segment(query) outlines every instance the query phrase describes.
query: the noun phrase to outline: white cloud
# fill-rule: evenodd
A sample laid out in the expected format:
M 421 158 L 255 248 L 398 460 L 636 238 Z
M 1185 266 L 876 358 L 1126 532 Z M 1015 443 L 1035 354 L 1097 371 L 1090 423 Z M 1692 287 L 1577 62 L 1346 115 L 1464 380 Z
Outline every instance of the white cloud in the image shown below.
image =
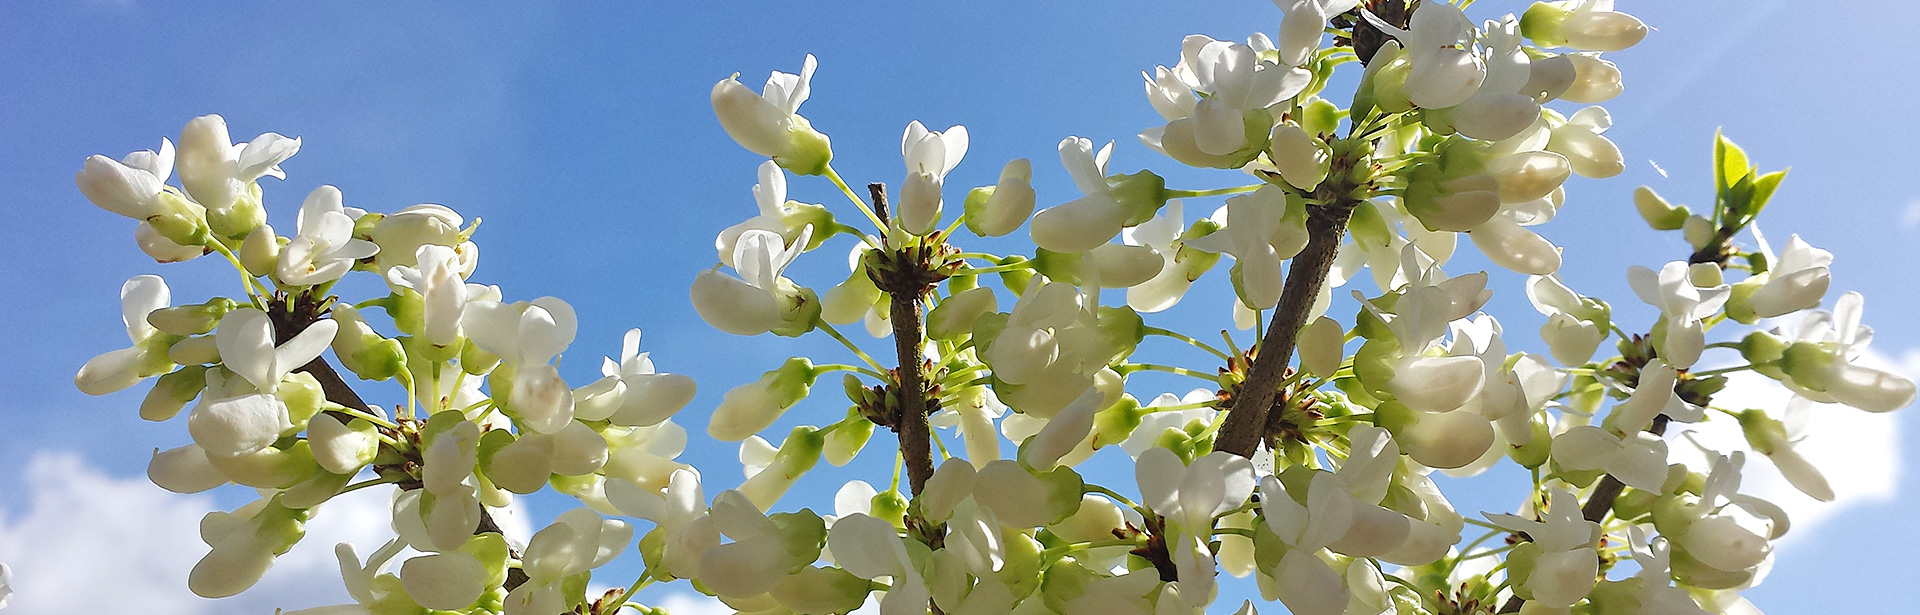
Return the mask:
M 1920 200 L 1915 200 L 1909 202 L 1904 208 L 1900 217 L 1899 223 L 1902 230 L 1912 230 L 1920 226 Z
M 218 507 L 210 495 L 181 496 L 162 491 L 142 477 L 116 478 L 90 465 L 76 452 L 38 452 L 23 471 L 26 492 L 12 502 L 26 508 L 0 511 L 0 560 L 12 566 L 14 596 L 7 615 L 95 611 L 85 603 L 109 598 L 114 604 L 135 605 L 146 615 L 254 614 L 350 602 L 340 579 L 332 547 L 339 542 L 352 542 L 364 555 L 391 538 L 389 503 L 391 488 L 370 488 L 339 496 L 316 510 L 303 540 L 279 560 L 257 585 L 236 597 L 218 600 L 201 599 L 187 590 L 187 574 L 208 549 L 197 534 L 201 516 Z M 510 537 L 524 542 L 531 533 L 526 516 L 516 504 L 499 522 Z
M 1789 514 L 1793 529 L 1780 541 L 1784 549 L 1815 534 L 1817 528 L 1846 509 L 1868 503 L 1894 500 L 1903 466 L 1900 422 L 1910 409 L 1887 413 L 1871 413 L 1837 405 L 1816 405 L 1797 450 L 1824 473 L 1835 493 L 1833 502 L 1821 503 L 1793 488 L 1766 457 L 1750 452 L 1744 468 L 1741 491 L 1778 504 Z M 1715 406 L 1735 410 L 1759 408 L 1780 419 L 1792 392 L 1777 382 L 1749 371 L 1731 375 L 1728 387 L 1715 397 Z M 1736 420 L 1715 412 L 1710 422 L 1686 426 L 1704 446 L 1722 451 L 1749 450 Z M 1913 378 L 1920 377 L 1920 351 L 1907 351 L 1897 362 L 1870 350 L 1863 362 Z M 1672 459 L 1703 472 L 1707 466 L 1703 455 L 1682 439 L 1672 440 Z

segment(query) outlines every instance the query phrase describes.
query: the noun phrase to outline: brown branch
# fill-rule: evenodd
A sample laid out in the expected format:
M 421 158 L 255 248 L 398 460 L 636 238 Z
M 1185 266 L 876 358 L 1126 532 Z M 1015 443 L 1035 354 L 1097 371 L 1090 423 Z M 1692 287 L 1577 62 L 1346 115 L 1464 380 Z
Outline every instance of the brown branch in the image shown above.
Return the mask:
M 899 414 L 891 426 L 896 433 L 908 476 L 911 494 L 918 495 L 934 472 L 924 370 L 924 317 L 922 301 L 934 282 L 924 264 L 902 249 L 886 255 L 886 264 L 879 270 L 869 269 L 869 275 L 890 298 L 889 318 L 892 326 L 898 365 L 896 371 Z M 876 214 L 884 221 L 889 220 L 885 184 L 872 183 L 868 185 Z
M 1299 331 L 1303 326 L 1333 263 L 1353 209 L 1359 202 L 1351 199 L 1335 186 L 1324 185 L 1317 193 L 1334 193 L 1339 195 L 1326 206 L 1310 206 L 1306 224 L 1309 235 L 1308 244 L 1292 260 L 1281 296 L 1264 339 L 1258 346 L 1247 378 L 1236 393 L 1233 405 L 1213 448 L 1249 458 L 1265 434 L 1268 414 L 1279 391 L 1279 384 L 1294 351 Z

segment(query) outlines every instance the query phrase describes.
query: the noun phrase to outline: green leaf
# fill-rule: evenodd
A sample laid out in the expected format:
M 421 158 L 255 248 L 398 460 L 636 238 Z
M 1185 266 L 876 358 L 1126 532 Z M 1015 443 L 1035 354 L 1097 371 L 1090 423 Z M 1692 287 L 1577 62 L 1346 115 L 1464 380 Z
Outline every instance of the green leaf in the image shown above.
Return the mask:
M 1716 193 L 1723 196 L 1741 178 L 1752 174 L 1755 168 L 1751 166 L 1743 149 L 1725 137 L 1723 133 L 1716 132 L 1716 144 L 1714 154 L 1714 165 L 1716 172 Z
M 1760 176 L 1753 181 L 1752 190 L 1747 211 L 1747 219 L 1743 222 L 1749 222 L 1761 212 L 1789 171 L 1784 169 Z

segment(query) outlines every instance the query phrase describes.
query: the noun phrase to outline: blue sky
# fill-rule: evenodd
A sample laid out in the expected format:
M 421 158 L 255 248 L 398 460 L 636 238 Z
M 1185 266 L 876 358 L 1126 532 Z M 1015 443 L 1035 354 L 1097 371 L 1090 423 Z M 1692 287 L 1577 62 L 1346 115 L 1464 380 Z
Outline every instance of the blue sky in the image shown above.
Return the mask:
M 132 224 L 87 204 L 71 181 L 86 155 L 152 148 L 196 114 L 223 113 L 239 140 L 268 130 L 305 138 L 302 152 L 285 165 L 289 180 L 264 184 L 272 220 L 288 226 L 301 197 L 320 183 L 341 187 L 348 205 L 384 212 L 427 201 L 482 218 L 480 282 L 500 285 L 511 300 L 556 295 L 577 307 L 582 327 L 562 372 L 579 385 L 596 376 L 597 355 L 617 353 L 621 331 L 639 326 L 659 367 L 699 378 L 702 393 L 679 420 L 696 434 L 688 456 L 716 487 L 738 480 L 733 447 L 705 440 L 703 415 L 726 390 L 795 353 L 843 361 L 829 341 L 729 337 L 703 325 L 685 299 L 694 274 L 713 263 L 712 234 L 751 215 L 756 157 L 728 140 L 712 117 L 706 95 L 715 81 L 737 71 L 756 90 L 769 70 L 795 71 L 809 51 L 822 62 L 804 113 L 836 143 L 836 167 L 852 182 L 899 182 L 898 133 L 909 120 L 969 126 L 973 147 L 947 183 L 955 188 L 992 183 L 1006 159 L 1033 158 L 1042 206 L 1077 196 L 1055 159 L 1055 143 L 1068 134 L 1118 142 L 1112 170 L 1156 169 L 1178 188 L 1242 184 L 1232 173 L 1185 170 L 1141 145 L 1132 135 L 1160 122 L 1141 94 L 1139 71 L 1178 60 L 1179 38 L 1194 32 L 1230 40 L 1277 28 L 1280 11 L 1260 0 L 1149 2 L 791 3 L 362 3 L 269 4 L 236 8 L 197 2 L 122 1 L 5 4 L 0 13 L 0 209 L 11 221 L 0 251 L 0 425 L 0 561 L 55 561 L 27 535 L 79 495 L 44 473 L 65 471 L 174 512 L 210 501 L 134 491 L 150 450 L 186 441 L 181 423 L 145 424 L 133 416 L 141 391 L 91 399 L 71 388 L 71 374 L 91 355 L 124 346 L 115 297 L 122 280 L 143 273 L 164 273 L 180 303 L 233 292 L 231 272 L 212 261 L 157 267 L 131 243 Z M 1620 2 L 1657 29 L 1640 47 L 1609 56 L 1626 72 L 1627 93 L 1608 104 L 1629 171 L 1611 181 L 1573 180 L 1564 213 L 1541 232 L 1565 249 L 1571 286 L 1611 300 L 1626 323 L 1651 317 L 1625 287 L 1624 268 L 1685 257 L 1679 237 L 1646 230 L 1632 215 L 1629 191 L 1647 183 L 1679 203 L 1709 201 L 1708 145 L 1722 126 L 1763 168 L 1794 168 L 1760 224 L 1781 240 L 1791 231 L 1835 253 L 1834 288 L 1863 290 L 1878 349 L 1898 363 L 1920 367 L 1920 326 L 1904 316 L 1920 310 L 1906 248 L 1920 232 L 1920 193 L 1901 180 L 1920 162 L 1903 115 L 1917 88 L 1920 41 L 1904 29 L 1920 12 L 1905 2 Z M 1920 504 L 1920 475 L 1900 445 L 1920 440 L 1920 422 L 1904 416 L 1863 424 L 1837 410 L 1833 425 L 1871 425 L 1874 456 L 1846 473 L 1866 487 L 1787 545 L 1768 582 L 1748 596 L 1774 614 L 1828 608 L 1873 613 L 1903 594 L 1920 537 L 1907 512 Z M 1494 271 L 1495 312 L 1521 340 L 1541 323 L 1520 294 L 1520 276 Z M 1221 287 L 1162 318 L 1217 329 L 1226 315 Z M 842 246 L 807 258 L 794 277 L 823 287 L 845 276 Z M 1464 511 L 1509 506 L 1512 498 L 1490 490 L 1497 475 L 1458 487 Z M 824 179 L 794 178 L 790 197 L 845 209 Z M 797 410 L 789 423 L 832 421 L 845 407 L 826 396 Z M 171 574 L 161 566 L 124 579 L 96 570 L 92 582 L 132 584 Z M 876 483 L 887 477 L 874 447 L 856 463 Z M 1482 0 L 1475 15 L 1524 10 L 1524 3 Z M 177 612 L 228 612 L 236 606 L 185 601 Z M 563 501 L 531 501 L 536 520 L 564 510 Z M 338 586 L 326 576 L 283 586 L 308 601 L 305 585 Z M 1852 448 L 1854 435 L 1834 427 L 1832 449 Z M 1486 267 L 1470 254 L 1448 268 L 1461 273 Z M 827 494 L 839 481 L 823 475 L 803 484 Z M 1212 211 L 1218 200 L 1188 202 L 1189 218 Z M 157 522 L 122 528 L 134 535 L 167 531 Z M 229 507 L 247 497 L 237 489 L 210 500 Z M 827 498 L 801 496 L 784 505 L 829 506 Z M 85 563 L 107 556 L 83 551 L 64 554 Z M 164 589 L 183 595 L 183 570 Z

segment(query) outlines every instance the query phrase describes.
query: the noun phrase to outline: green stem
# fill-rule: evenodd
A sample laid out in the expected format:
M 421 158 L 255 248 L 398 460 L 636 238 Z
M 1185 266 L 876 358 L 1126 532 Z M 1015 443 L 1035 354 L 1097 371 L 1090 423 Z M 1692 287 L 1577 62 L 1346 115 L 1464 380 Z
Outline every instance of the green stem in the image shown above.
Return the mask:
M 1164 192 L 1168 198 L 1194 198 L 1247 193 L 1252 192 L 1268 184 L 1257 184 L 1225 188 L 1198 190 L 1169 189 Z
M 1217 375 L 1180 367 L 1145 363 L 1129 363 L 1115 367 L 1115 371 L 1124 376 L 1139 371 L 1157 371 L 1192 377 L 1215 383 L 1220 382 Z
M 881 373 L 889 371 L 830 324 L 822 321 L 816 326 L 821 330 L 838 341 L 871 367 Z
M 618 612 L 620 608 L 624 607 L 632 596 L 640 590 L 653 582 L 653 578 L 649 571 L 643 571 L 639 578 L 622 594 L 613 601 L 608 607 L 601 609 L 601 613 L 612 615 Z
M 1148 326 L 1142 331 L 1146 335 L 1155 335 L 1167 337 L 1185 342 L 1195 347 L 1206 351 L 1225 361 L 1232 361 L 1231 357 L 1225 353 L 1190 336 L 1163 328 Z
M 880 233 L 884 236 L 887 231 L 887 226 L 875 213 L 864 200 L 859 197 L 844 181 L 834 169 L 829 165 L 826 169 L 825 175 L 839 188 L 848 199 L 852 201 L 861 212 L 873 223 Z

